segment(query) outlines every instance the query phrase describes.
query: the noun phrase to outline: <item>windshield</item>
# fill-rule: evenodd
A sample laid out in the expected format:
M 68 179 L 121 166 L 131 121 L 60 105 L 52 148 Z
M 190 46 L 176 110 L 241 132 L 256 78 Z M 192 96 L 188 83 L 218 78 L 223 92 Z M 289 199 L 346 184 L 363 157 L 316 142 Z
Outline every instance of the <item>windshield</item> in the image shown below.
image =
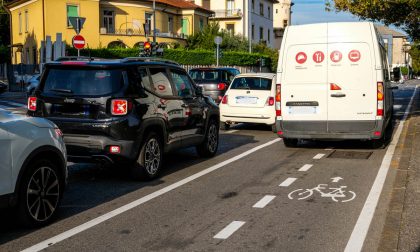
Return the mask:
M 231 89 L 240 89 L 259 90 L 271 90 L 272 81 L 271 79 L 255 77 L 238 77 L 240 78 L 235 78 L 231 86 Z
M 196 81 L 218 81 L 219 79 L 219 72 L 216 70 L 191 70 L 189 73 L 193 80 Z
M 75 95 L 88 95 L 99 96 L 113 93 L 119 90 L 122 86 L 122 71 L 120 70 L 87 69 L 50 69 L 48 72 L 43 89 L 45 93 L 51 94 L 64 93 Z

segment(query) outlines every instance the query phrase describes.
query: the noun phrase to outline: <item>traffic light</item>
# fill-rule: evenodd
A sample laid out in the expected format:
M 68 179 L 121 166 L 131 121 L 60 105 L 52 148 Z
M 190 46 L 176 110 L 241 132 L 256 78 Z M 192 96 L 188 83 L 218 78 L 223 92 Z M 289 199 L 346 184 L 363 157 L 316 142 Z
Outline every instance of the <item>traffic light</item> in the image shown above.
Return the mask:
M 150 57 L 151 55 L 152 47 L 151 43 L 147 41 L 147 42 L 144 43 L 144 56 L 146 57 Z
M 147 41 L 145 42 L 140 42 L 139 45 L 140 49 L 139 56 L 141 57 L 145 57 L 162 56 L 163 54 L 163 49 L 161 48 L 159 48 L 159 44 L 156 42 L 151 42 Z

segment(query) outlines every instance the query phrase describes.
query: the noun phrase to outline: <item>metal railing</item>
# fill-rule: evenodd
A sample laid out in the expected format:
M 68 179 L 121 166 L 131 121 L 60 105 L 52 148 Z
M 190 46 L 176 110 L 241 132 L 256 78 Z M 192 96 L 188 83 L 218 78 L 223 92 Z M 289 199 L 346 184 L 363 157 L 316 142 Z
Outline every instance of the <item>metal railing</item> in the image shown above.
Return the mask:
M 242 13 L 241 9 L 227 9 L 229 10 L 224 9 L 222 10 L 217 10 L 213 11 L 216 13 L 210 18 L 241 18 L 243 14 Z
M 133 36 L 146 36 L 146 34 L 144 30 L 138 29 L 130 29 L 132 28 L 124 29 L 107 29 L 102 27 L 101 29 L 100 27 L 100 34 L 103 35 L 112 35 Z M 158 29 L 155 34 L 159 37 L 175 38 L 179 38 L 183 39 L 187 38 L 187 35 L 182 33 L 164 32 L 160 32 Z M 153 31 L 152 31 L 148 33 L 147 32 L 147 36 L 153 36 Z

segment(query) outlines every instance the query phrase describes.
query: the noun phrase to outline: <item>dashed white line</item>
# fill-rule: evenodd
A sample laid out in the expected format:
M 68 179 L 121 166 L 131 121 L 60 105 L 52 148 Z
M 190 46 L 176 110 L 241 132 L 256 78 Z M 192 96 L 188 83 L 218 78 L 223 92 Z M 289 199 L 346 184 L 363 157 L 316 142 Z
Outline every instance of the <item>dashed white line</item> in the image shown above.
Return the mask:
M 241 227 L 246 223 L 242 221 L 234 221 L 231 223 L 214 236 L 213 238 L 218 239 L 226 239 L 229 237 Z
M 287 178 L 286 180 L 282 182 L 279 186 L 282 187 L 286 187 L 290 186 L 293 182 L 297 180 L 297 178 Z
M 313 165 L 311 164 L 306 164 L 302 166 L 298 171 L 304 171 L 304 172 L 309 170 Z
M 253 208 L 263 208 L 271 202 L 276 196 L 271 195 L 267 195 L 265 196 L 255 204 L 254 203 Z
M 49 247 L 55 244 L 71 237 L 95 226 L 123 213 L 141 205 L 153 199 L 165 194 L 186 184 L 201 177 L 221 168 L 229 164 L 247 156 L 257 151 L 280 141 L 280 137 L 261 145 L 255 147 L 249 150 L 229 159 L 208 168 L 190 176 L 172 184 L 134 201 L 102 215 L 85 223 L 66 231 L 46 240 L 32 246 L 22 251 L 39 251 Z
M 315 159 L 320 159 L 326 155 L 324 154 L 320 153 L 316 155 L 312 158 Z

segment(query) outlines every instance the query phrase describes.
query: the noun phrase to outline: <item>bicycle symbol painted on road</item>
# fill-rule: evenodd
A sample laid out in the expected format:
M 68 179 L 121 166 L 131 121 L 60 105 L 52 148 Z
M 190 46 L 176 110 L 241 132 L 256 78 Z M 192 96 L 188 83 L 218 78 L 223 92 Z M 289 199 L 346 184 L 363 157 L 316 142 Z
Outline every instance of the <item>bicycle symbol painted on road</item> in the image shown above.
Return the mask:
M 330 188 L 328 184 L 319 184 L 319 185 L 311 189 L 298 189 L 293 191 L 289 193 L 288 198 L 292 200 L 296 198 L 298 200 L 302 200 L 306 199 L 310 197 L 315 193 L 313 192 L 318 192 L 321 196 L 322 197 L 331 198 L 333 201 L 338 202 L 347 202 L 351 201 L 356 197 L 356 193 L 352 191 L 346 191 L 347 186 L 331 187 Z

